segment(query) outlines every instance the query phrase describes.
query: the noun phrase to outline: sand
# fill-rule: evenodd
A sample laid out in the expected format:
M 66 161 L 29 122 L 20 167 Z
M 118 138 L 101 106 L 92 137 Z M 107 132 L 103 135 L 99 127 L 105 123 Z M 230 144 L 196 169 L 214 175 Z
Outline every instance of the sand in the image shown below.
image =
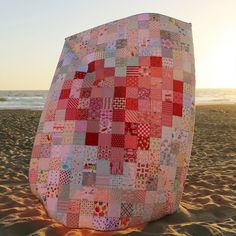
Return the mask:
M 201 236 L 214 235 L 236 235 L 236 105 L 208 105 L 206 106 L 197 106 L 195 132 L 191 160 L 187 179 L 184 192 L 180 206 L 179 211 L 170 216 L 167 216 L 159 220 L 124 230 L 116 231 L 106 233 L 87 229 L 79 229 L 75 230 L 65 227 L 49 217 L 39 200 L 31 193 L 28 182 L 27 176 L 31 151 L 41 111 L 5 110 L 0 111 L 0 236 L 43 235 L 53 236 L 68 235 L 119 235 L 123 234 L 128 235 L 197 235 Z

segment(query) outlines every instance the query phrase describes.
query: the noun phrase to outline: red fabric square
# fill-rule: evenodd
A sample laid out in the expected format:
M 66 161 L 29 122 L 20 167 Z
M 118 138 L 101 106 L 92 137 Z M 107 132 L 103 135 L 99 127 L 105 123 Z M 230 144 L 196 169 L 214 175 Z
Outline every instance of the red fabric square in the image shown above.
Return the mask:
M 124 147 L 125 139 L 124 140 L 124 136 L 123 134 L 119 135 L 121 134 L 113 134 L 112 137 L 112 143 L 111 141 L 112 147 Z
M 125 86 L 126 89 L 126 77 L 116 76 L 114 76 L 114 87 L 120 87 Z
M 138 80 L 139 82 L 138 77 L 132 76 L 127 76 L 126 79 L 126 86 L 133 87 L 137 87 L 138 85 Z
M 68 211 L 69 213 L 73 213 L 75 214 L 79 212 L 80 208 L 80 200 L 71 199 L 69 202 L 68 207 Z
M 138 144 L 138 149 L 141 150 L 148 150 L 150 145 L 150 138 L 148 137 L 144 137 L 140 136 L 139 138 L 138 136 L 138 142 L 137 146 Z
M 96 72 L 96 80 L 101 81 L 99 80 L 103 80 L 105 76 L 104 73 L 104 68 L 98 68 L 100 69 L 96 69 L 95 74 Z
M 139 121 L 138 112 L 134 110 L 126 110 L 125 113 L 125 120 L 126 122 L 130 122 L 137 123 Z
M 162 102 L 162 114 L 168 115 L 172 116 L 173 114 L 173 103 L 171 102 L 164 102 L 166 101 Z
M 95 146 L 98 145 L 98 133 L 86 133 L 86 143 L 84 144 L 89 145 Z
M 71 175 L 71 171 L 69 170 L 60 170 L 59 181 L 59 183 L 60 185 L 69 184 Z
M 63 89 L 71 89 L 73 80 L 65 80 L 63 84 L 62 90 Z
M 87 132 L 96 133 L 100 132 L 99 131 L 99 121 L 97 120 L 88 120 L 87 123 Z
M 88 120 L 95 120 L 99 121 L 100 120 L 100 116 L 101 112 L 100 109 L 89 109 L 88 112 Z
M 84 79 L 84 78 L 86 74 L 85 72 L 77 71 L 76 72 L 74 76 L 74 79 Z
M 162 68 L 163 81 L 167 79 L 169 79 L 173 80 L 173 68 L 169 68 L 163 67 L 165 68 Z
M 178 116 L 182 116 L 182 104 L 180 104 L 174 103 L 173 106 L 173 115 Z
M 81 98 L 90 98 L 91 94 L 91 88 L 81 88 L 80 97 Z
M 65 120 L 76 120 L 78 115 L 78 110 L 74 108 L 70 108 L 69 110 L 67 107 L 65 115 Z
M 150 69 L 150 73 L 151 77 L 162 77 L 162 67 L 151 67 Z
M 109 77 L 114 76 L 115 72 L 115 69 L 113 68 L 104 68 L 104 75 L 105 77 Z
M 67 227 L 75 228 L 79 226 L 79 214 L 67 213 L 66 223 Z
M 127 98 L 126 101 L 126 109 L 133 110 L 138 110 L 138 99 L 132 98 Z
M 150 127 L 150 125 L 148 124 L 147 124 L 142 123 L 138 124 L 138 136 L 149 137 L 150 135 L 150 130 L 151 132 Z
M 173 79 L 171 78 L 166 78 L 163 80 L 163 84 L 162 89 L 165 90 L 172 90 L 173 92 Z
M 183 93 L 183 82 L 182 81 L 174 80 L 173 81 L 173 90 L 177 92 Z
M 76 116 L 76 120 L 87 120 L 88 118 L 88 110 L 86 109 L 77 109 Z
M 172 127 L 172 115 L 167 115 L 163 114 L 162 117 L 162 125 L 165 126 Z
M 175 92 L 174 90 L 173 95 L 173 103 L 175 103 L 182 104 L 183 100 L 183 94 L 179 92 Z
M 56 109 L 59 110 L 65 110 L 67 106 L 68 102 L 69 99 L 60 99 L 62 100 L 58 100 L 57 106 Z
M 89 63 L 88 66 L 88 71 L 86 72 L 90 73 L 95 71 L 95 61 L 93 61 Z
M 99 147 L 111 147 L 111 134 L 99 133 L 99 139 L 98 143 Z
M 124 87 L 115 87 L 114 97 L 126 97 L 126 88 Z
M 113 110 L 112 115 L 112 120 L 115 121 L 125 121 L 125 110 Z
M 138 77 L 140 76 L 140 71 L 139 73 L 140 67 L 141 66 L 127 66 L 126 71 L 127 76 Z
M 125 138 L 125 148 L 127 148 L 136 149 L 137 147 L 137 136 L 130 135 L 126 135 Z
M 150 57 L 144 56 L 139 56 L 139 65 L 144 66 L 142 65 L 146 66 L 149 66 L 150 64 Z
M 136 123 L 126 122 L 125 125 L 125 134 L 133 135 L 137 135 L 138 133 L 138 123 Z
M 104 68 L 104 59 L 99 59 L 101 60 L 96 60 L 95 62 L 95 66 L 96 70 L 100 68 Z
M 61 92 L 59 99 L 65 99 L 69 98 L 70 93 L 70 89 L 62 89 Z
M 158 124 L 154 123 L 150 125 L 151 130 L 150 131 L 150 137 L 161 138 L 162 128 L 161 124 Z
M 162 58 L 161 57 L 151 56 L 150 59 L 150 65 L 153 67 L 162 67 Z
M 77 98 L 69 98 L 68 101 L 67 108 L 72 109 L 76 109 L 77 108 L 79 103 L 79 99 Z
M 136 162 L 137 156 L 137 152 L 136 148 L 134 149 L 127 148 L 126 150 L 125 148 L 125 152 L 124 161 L 127 162 Z

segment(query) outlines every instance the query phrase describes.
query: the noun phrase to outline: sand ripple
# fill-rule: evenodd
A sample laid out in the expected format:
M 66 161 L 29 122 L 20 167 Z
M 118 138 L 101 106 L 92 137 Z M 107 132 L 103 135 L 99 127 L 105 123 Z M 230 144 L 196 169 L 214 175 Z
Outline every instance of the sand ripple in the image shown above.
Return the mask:
M 134 228 L 130 228 L 126 230 L 107 233 L 87 229 L 79 230 L 69 229 L 58 223 L 49 217 L 46 213 L 44 208 L 38 199 L 31 193 L 27 178 L 31 150 L 41 111 L 0 111 L 0 195 L 0 235 L 3 236 L 39 235 L 56 236 L 64 235 L 68 236 L 81 235 L 149 235 L 195 235 L 199 236 L 218 235 L 236 235 L 236 132 L 236 105 L 226 105 L 216 106 L 201 106 L 197 107 L 196 123 L 194 141 L 189 171 L 184 192 L 179 211 L 172 215 Z

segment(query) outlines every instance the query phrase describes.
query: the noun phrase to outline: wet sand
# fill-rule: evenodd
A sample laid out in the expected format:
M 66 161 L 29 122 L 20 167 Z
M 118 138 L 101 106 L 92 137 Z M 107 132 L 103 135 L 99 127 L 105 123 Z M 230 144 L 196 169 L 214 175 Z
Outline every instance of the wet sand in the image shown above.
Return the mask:
M 68 235 L 66 236 L 79 235 L 147 235 L 195 235 L 199 236 L 218 235 L 236 235 L 236 105 L 208 105 L 204 106 L 197 106 L 194 141 L 188 175 L 179 211 L 174 214 L 152 222 L 123 230 L 110 232 L 106 233 L 87 229 L 78 229 L 76 230 L 65 227 L 49 217 L 41 203 L 31 192 L 29 186 L 27 177 L 31 152 L 35 134 L 40 117 L 41 111 L 19 110 L 4 110 L 0 111 L 0 236 L 42 235 L 53 236 Z

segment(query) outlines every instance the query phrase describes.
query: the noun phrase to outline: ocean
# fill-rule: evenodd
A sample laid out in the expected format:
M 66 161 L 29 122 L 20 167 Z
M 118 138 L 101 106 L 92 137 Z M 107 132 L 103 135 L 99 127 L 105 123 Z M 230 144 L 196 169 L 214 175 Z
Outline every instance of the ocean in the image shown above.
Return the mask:
M 18 90 L 16 91 L 0 91 L 0 109 L 31 109 L 42 110 L 49 90 Z M 232 89 L 231 88 L 227 89 L 196 89 L 196 105 L 205 104 L 231 104 L 236 103 L 236 88 Z

